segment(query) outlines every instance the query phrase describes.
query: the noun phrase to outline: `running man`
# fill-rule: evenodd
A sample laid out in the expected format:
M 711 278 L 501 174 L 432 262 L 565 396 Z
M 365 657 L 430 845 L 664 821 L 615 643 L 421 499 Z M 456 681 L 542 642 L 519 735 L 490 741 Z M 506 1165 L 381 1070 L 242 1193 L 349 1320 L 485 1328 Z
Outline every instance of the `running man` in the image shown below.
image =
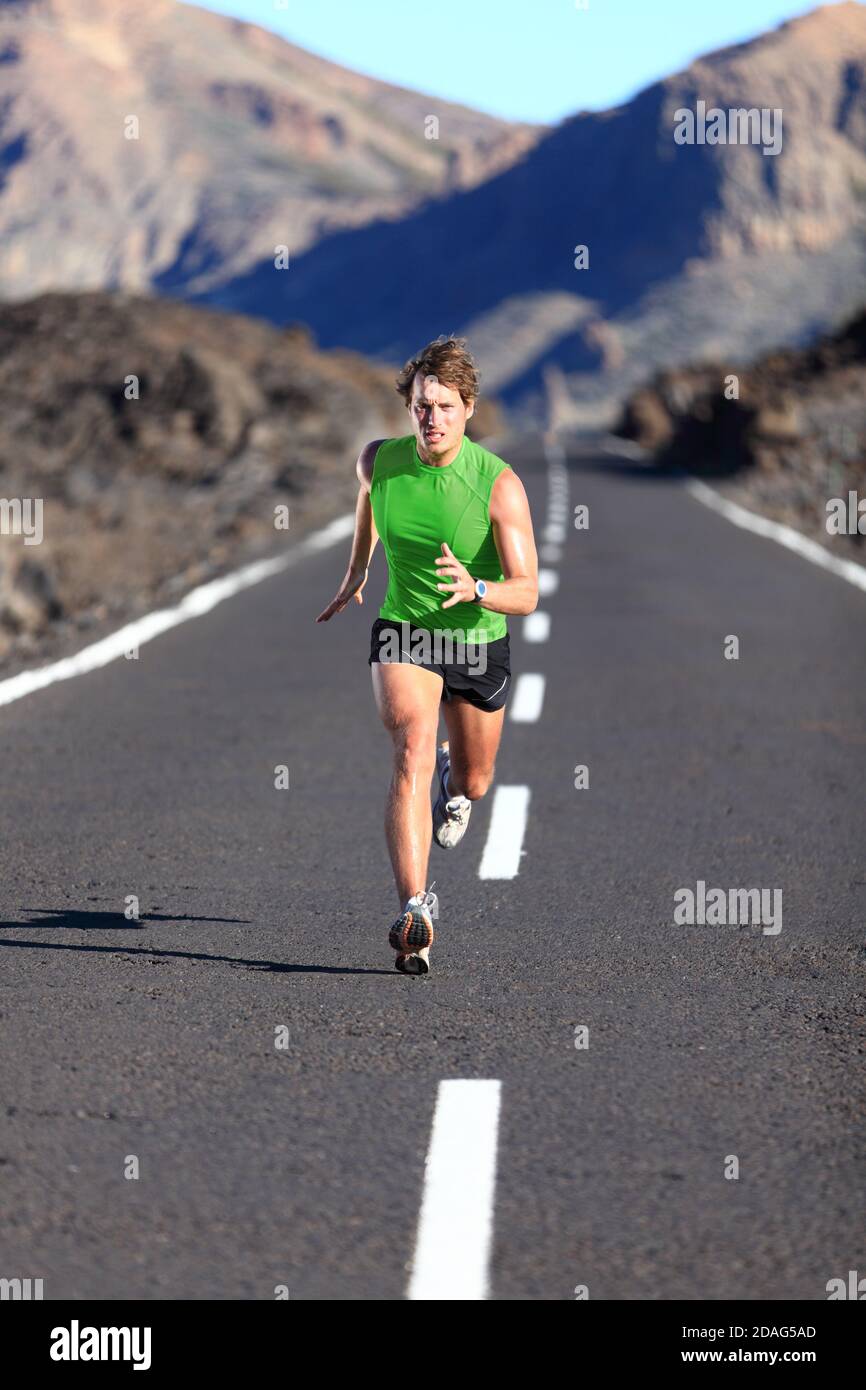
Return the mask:
M 454 848 L 466 832 L 472 806 L 491 786 L 511 680 L 507 614 L 529 615 L 537 606 L 537 560 L 529 504 L 522 484 L 509 465 L 464 435 L 478 398 L 479 374 L 463 338 L 440 337 L 407 363 L 395 382 L 410 414 L 412 434 L 370 442 L 361 451 L 356 466 L 359 489 L 350 564 L 337 594 L 315 621 L 326 622 L 353 600 L 360 605 L 374 547 L 381 536 L 389 573 L 388 591 L 372 629 L 369 662 L 378 713 L 393 742 L 394 766 L 386 807 L 385 830 L 401 913 L 388 934 L 399 971 L 414 975 L 427 974 L 439 898 L 426 886 L 431 834 L 442 848 Z M 449 737 L 437 749 L 440 702 Z M 430 791 L 434 770 L 440 785 L 431 820 Z

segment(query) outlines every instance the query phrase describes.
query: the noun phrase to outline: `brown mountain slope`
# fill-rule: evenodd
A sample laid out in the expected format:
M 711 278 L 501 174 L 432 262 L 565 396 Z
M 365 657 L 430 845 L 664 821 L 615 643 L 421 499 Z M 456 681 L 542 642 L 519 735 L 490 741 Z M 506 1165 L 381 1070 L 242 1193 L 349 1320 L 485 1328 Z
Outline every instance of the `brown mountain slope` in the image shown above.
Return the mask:
M 710 54 L 609 113 L 582 113 L 541 137 L 348 73 L 255 29 L 165 0 L 17 0 L 0 6 L 0 176 L 0 293 L 19 295 L 48 284 L 119 285 L 187 297 L 279 322 L 306 321 L 320 341 L 398 362 L 439 331 L 466 331 L 479 355 L 487 386 L 526 415 L 546 416 L 552 382 L 562 423 L 610 423 L 623 396 L 659 367 L 728 356 L 742 360 L 776 345 L 798 345 L 844 321 L 862 300 L 866 283 L 866 7 L 852 2 L 827 6 L 748 43 Z M 676 112 L 705 107 L 782 110 L 782 150 L 770 156 L 755 144 L 677 144 Z M 476 185 L 436 199 L 461 159 L 501 171 Z M 125 142 L 117 133 L 129 113 L 141 118 L 141 140 Z M 430 105 L 441 118 L 440 141 L 423 140 Z M 274 268 L 274 246 L 289 245 L 291 269 Z M 588 268 L 574 267 L 575 246 L 588 246 Z M 416 266 L 424 258 L 425 293 L 417 292 Z
M 608 113 L 577 115 L 543 137 L 524 159 L 478 187 L 424 207 L 397 223 L 385 221 L 325 237 L 281 277 L 269 262 L 213 293 L 218 302 L 238 310 L 310 323 L 320 341 L 396 359 L 444 328 L 466 332 L 481 353 L 489 384 L 513 404 L 544 409 L 544 372 L 558 371 L 585 420 L 611 418 L 612 402 L 657 367 L 726 353 L 747 355 L 780 343 L 798 343 L 842 321 L 862 301 L 866 272 L 866 6 L 847 2 L 822 8 L 755 40 L 709 55 Z M 696 109 L 699 101 L 708 108 L 781 109 L 781 149 L 774 155 L 751 143 L 678 144 L 674 137 L 679 109 Z M 428 269 L 423 296 L 412 290 L 418 260 Z M 588 268 L 575 268 L 574 247 L 588 247 Z
M 0 18 L 0 297 L 19 298 L 50 288 L 203 289 L 238 274 L 285 244 L 293 256 L 314 242 L 323 230 L 405 212 L 424 197 L 472 184 L 511 161 L 536 138 L 536 131 L 367 78 L 307 53 L 260 28 L 167 0 L 2 0 Z M 425 119 L 439 117 L 439 139 L 425 139 Z M 138 139 L 126 139 L 128 117 L 138 118 Z

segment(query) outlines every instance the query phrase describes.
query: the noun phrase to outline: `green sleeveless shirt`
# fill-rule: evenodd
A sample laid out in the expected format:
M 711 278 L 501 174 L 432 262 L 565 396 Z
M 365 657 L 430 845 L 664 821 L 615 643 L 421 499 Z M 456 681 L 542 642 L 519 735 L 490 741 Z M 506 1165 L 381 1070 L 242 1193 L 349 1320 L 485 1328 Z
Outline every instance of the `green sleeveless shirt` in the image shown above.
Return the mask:
M 413 435 L 384 441 L 376 452 L 370 491 L 374 521 L 386 555 L 389 574 L 388 590 L 378 616 L 432 630 L 463 631 L 466 641 L 481 643 L 502 638 L 507 632 L 506 615 L 482 608 L 476 602 L 459 602 L 444 610 L 440 607 L 450 595 L 436 587 L 440 580 L 434 560 L 442 554 L 441 544 L 444 540 L 473 577 L 497 582 L 504 579 L 489 516 L 489 500 L 494 481 L 508 464 L 465 436 L 460 451 L 450 464 L 438 467 L 421 462 Z

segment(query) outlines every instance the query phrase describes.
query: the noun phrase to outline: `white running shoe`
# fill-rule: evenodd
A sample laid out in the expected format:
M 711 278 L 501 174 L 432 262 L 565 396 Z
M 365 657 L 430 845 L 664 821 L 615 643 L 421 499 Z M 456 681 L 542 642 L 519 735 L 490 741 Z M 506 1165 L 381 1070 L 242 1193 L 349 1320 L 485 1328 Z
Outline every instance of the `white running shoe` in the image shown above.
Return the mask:
M 438 917 L 438 896 L 432 892 L 432 883 L 430 889 L 416 895 L 408 900 L 401 915 L 391 928 L 389 935 L 389 943 L 398 954 L 395 961 L 395 968 L 402 973 L 421 975 L 429 973 L 429 950 L 434 938 L 433 919 Z
M 446 781 L 450 768 L 449 744 L 446 740 L 437 748 L 437 770 L 439 777 L 439 796 L 433 808 L 433 837 L 441 847 L 448 849 L 455 847 L 463 837 L 468 826 L 472 805 L 469 799 L 461 795 L 448 798 L 446 787 Z

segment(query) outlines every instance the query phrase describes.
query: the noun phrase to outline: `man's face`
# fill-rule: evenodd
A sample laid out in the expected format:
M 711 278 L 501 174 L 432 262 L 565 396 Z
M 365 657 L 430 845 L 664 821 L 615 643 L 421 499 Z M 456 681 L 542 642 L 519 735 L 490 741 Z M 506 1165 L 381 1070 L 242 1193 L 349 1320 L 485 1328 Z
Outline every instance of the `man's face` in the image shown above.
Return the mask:
M 458 390 L 440 383 L 435 376 L 425 376 L 419 371 L 414 378 L 412 398 L 409 407 L 421 457 L 435 461 L 457 451 L 461 443 L 467 421 L 473 414 L 475 404 L 465 405 Z

